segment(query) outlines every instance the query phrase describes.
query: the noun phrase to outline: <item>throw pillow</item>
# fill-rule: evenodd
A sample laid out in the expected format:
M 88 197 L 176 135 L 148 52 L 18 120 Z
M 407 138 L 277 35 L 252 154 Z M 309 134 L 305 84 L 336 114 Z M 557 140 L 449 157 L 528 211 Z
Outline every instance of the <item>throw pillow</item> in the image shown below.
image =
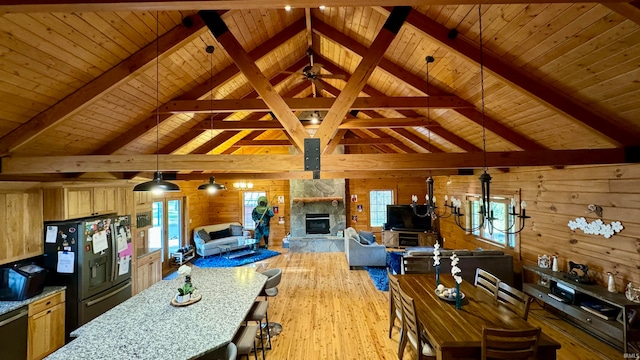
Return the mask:
M 212 240 L 218 239 L 231 236 L 230 230 L 228 229 L 229 228 L 221 230 L 208 233 Z
M 359 234 L 361 239 L 364 238 L 367 242 L 368 240 L 368 244 L 373 244 L 375 241 L 375 237 L 373 233 L 372 232 L 364 231 L 359 231 Z
M 211 239 L 208 233 L 204 229 L 200 229 L 197 233 L 198 237 L 205 243 L 211 240 Z
M 361 235 L 359 237 L 359 242 L 364 245 L 371 245 L 371 242 L 367 239 Z
M 242 236 L 243 234 L 243 226 L 239 225 L 230 225 L 230 235 L 233 236 Z

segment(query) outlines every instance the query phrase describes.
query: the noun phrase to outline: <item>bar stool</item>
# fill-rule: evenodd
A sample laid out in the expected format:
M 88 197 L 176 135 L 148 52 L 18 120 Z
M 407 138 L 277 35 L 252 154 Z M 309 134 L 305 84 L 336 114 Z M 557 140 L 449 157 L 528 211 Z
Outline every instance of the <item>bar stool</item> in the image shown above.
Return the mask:
M 282 269 L 278 268 L 271 269 L 265 270 L 262 274 L 267 276 L 268 278 L 259 296 L 264 296 L 265 301 L 270 297 L 274 297 L 278 295 L 278 289 L 277 287 L 281 281 Z M 266 314 L 267 324 L 267 335 L 269 340 L 267 349 L 271 350 L 271 337 L 276 336 L 280 334 L 282 330 L 282 325 L 278 323 L 268 321 L 268 314 Z
M 263 360 L 265 359 L 265 347 L 264 340 L 262 319 L 266 319 L 265 326 L 267 329 L 267 333 L 269 344 L 269 349 L 271 349 L 271 340 L 268 333 L 268 318 L 267 313 L 268 305 L 268 301 L 255 301 L 245 319 L 245 325 L 248 325 L 248 321 L 254 321 L 259 324 L 260 336 L 261 347 Z
M 253 351 L 255 360 L 257 360 L 257 350 L 255 342 L 255 335 L 258 330 L 258 325 L 249 325 L 247 326 L 241 326 L 237 333 L 232 342 L 236 344 L 237 350 L 237 355 L 246 355 L 246 359 L 249 360 L 249 356 Z

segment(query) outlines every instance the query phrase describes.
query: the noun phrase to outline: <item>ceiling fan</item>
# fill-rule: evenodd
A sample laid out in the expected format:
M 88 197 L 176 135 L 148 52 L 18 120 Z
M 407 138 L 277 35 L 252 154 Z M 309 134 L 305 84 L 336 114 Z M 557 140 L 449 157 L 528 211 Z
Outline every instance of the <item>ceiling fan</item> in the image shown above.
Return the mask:
M 302 80 L 310 80 L 317 90 L 322 90 L 323 86 L 319 79 L 345 79 L 345 76 L 341 74 L 337 75 L 327 74 L 322 74 L 321 71 L 323 67 L 322 64 L 317 63 L 313 63 L 313 50 L 309 47 L 306 52 L 306 53 L 310 60 L 310 64 L 304 67 L 301 72 L 287 72 L 293 74 L 298 74 L 302 75 Z M 317 91 L 313 93 L 317 95 Z

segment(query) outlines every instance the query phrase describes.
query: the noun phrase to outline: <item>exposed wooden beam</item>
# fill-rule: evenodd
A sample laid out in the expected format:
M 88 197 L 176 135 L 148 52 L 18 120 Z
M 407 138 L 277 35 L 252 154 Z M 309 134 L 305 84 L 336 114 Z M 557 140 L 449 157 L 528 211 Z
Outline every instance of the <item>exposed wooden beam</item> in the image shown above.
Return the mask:
M 417 170 L 471 168 L 483 168 L 485 153 L 477 153 L 407 154 L 379 154 L 375 155 L 341 154 L 322 155 L 322 162 L 324 171 L 355 171 L 375 169 L 379 171 L 394 170 Z M 22 157 L 2 158 L 2 175 L 50 173 L 87 172 L 156 171 L 156 155 L 88 155 L 82 156 Z M 302 171 L 304 163 L 303 155 L 158 155 L 158 167 L 160 171 L 205 171 L 228 172 L 248 171 L 253 172 Z M 574 150 L 521 151 L 513 152 L 486 152 L 486 163 L 488 167 L 549 166 L 628 163 L 637 163 L 640 156 L 640 147 L 625 148 Z
M 382 138 L 361 138 L 341 139 L 339 142 L 340 145 L 350 146 L 351 145 L 364 145 L 387 144 L 397 144 L 402 142 L 394 138 L 386 136 Z M 267 147 L 290 146 L 293 144 L 288 140 L 242 140 L 235 143 L 235 145 L 239 146 L 256 147 Z
M 367 54 L 363 56 L 358 66 L 331 108 L 325 117 L 320 127 L 317 131 L 314 136 L 320 140 L 320 148 L 324 149 L 333 137 L 345 116 L 351 109 L 360 92 L 373 72 L 389 46 L 396 36 L 404 22 L 407 16 L 411 11 L 410 7 L 401 7 L 394 7 L 384 24 L 371 45 Z
M 637 1 L 632 1 L 627 3 L 623 2 L 617 3 L 607 3 L 603 5 L 614 11 L 620 15 L 625 17 L 639 25 L 640 25 L 640 0 L 635 0 Z
M 412 118 L 381 118 L 357 119 L 346 119 L 340 124 L 339 129 L 363 129 L 380 128 L 384 129 L 391 128 L 402 128 L 409 127 L 426 126 L 426 118 L 422 117 Z M 213 126 L 217 130 L 282 130 L 284 126 L 276 120 L 270 121 L 229 121 L 215 120 Z M 196 131 L 202 131 L 210 129 L 210 125 L 204 120 L 201 124 L 190 129 Z M 317 124 L 311 124 L 306 122 L 302 125 L 307 129 L 316 129 L 321 125 Z M 439 127 L 439 124 L 432 124 L 431 128 Z
M 418 152 L 406 144 L 402 142 L 399 144 L 394 144 L 392 145 L 405 153 L 409 154 L 418 153 Z M 371 129 L 373 130 L 368 130 L 370 131 L 375 135 L 379 137 L 387 136 L 382 130 L 378 129 Z
M 112 154 L 136 140 L 151 130 L 155 129 L 157 123 L 161 123 L 170 118 L 173 114 L 161 114 L 157 120 L 155 114 L 137 124 L 93 153 L 99 155 L 103 155 Z M 183 95 L 173 100 L 186 100 L 199 99 L 210 91 L 227 82 L 239 73 L 239 70 L 235 64 L 231 64 L 213 76 L 213 79 L 203 82 L 187 92 Z M 249 55 L 252 59 L 257 60 L 261 58 L 278 47 L 283 44 L 297 34 L 304 30 L 304 21 L 300 19 L 278 33 L 251 51 Z M 198 16 L 192 17 L 199 21 L 203 28 L 204 24 Z M 250 94 L 246 97 L 253 97 Z
M 426 93 L 426 81 L 420 77 L 395 64 L 387 59 L 382 59 L 379 65 L 379 67 L 391 75 L 408 84 L 417 90 L 430 96 L 455 96 L 434 85 L 430 86 L 430 95 Z M 516 132 L 486 114 L 484 116 L 484 124 L 485 128 L 501 137 L 505 140 L 524 150 L 544 150 L 546 148 L 538 144 L 527 137 Z M 314 30 L 320 34 L 343 46 L 357 55 L 363 56 L 367 52 L 367 48 L 360 43 L 319 20 L 316 19 Z M 459 108 L 452 109 L 455 111 L 475 122 L 482 125 L 482 114 L 473 105 L 463 109 Z M 454 140 L 454 144 L 468 151 L 473 151 L 476 147 L 470 143 L 464 144 L 450 134 L 442 133 L 442 137 Z M 375 96 L 373 93 L 366 91 L 370 96 Z M 465 100 L 458 98 L 460 102 L 466 102 Z M 327 65 L 326 70 L 331 71 Z
M 340 129 L 329 143 L 322 153 L 325 154 L 333 154 L 333 153 L 339 144 L 339 143 L 344 137 L 348 130 L 344 129 Z
M 572 98 L 562 93 L 529 74 L 513 66 L 499 57 L 484 50 L 483 55 L 483 64 L 486 69 L 502 80 L 521 89 L 553 109 L 596 131 L 607 138 L 615 145 L 637 145 L 640 135 L 631 129 L 620 127 L 618 123 L 592 112 Z M 480 56 L 479 46 L 459 34 L 454 40 L 448 37 L 449 29 L 417 11 L 412 10 L 406 21 L 419 31 L 450 49 L 476 63 Z M 383 13 L 388 13 L 389 9 L 375 8 Z
M 203 10 L 198 13 L 212 33 L 230 56 L 234 62 L 273 112 L 275 113 L 277 117 L 294 141 L 294 146 L 301 151 L 304 147 L 304 140 L 308 135 L 297 118 L 282 98 L 269 83 L 267 79 L 263 74 L 228 28 L 217 12 L 208 10 Z
M 182 44 L 189 42 L 198 36 L 204 26 L 201 20 L 194 17 L 192 26 L 188 28 L 182 25 L 177 26 L 158 38 L 157 42 L 150 43 L 132 55 L 82 87 L 25 123 L 16 128 L 0 139 L 0 156 L 5 156 L 16 150 L 47 130 L 58 124 L 62 121 L 82 111 L 103 95 L 128 80 L 131 75 L 144 71 L 154 64 L 157 56 L 165 58 L 180 48 Z
M 290 179 L 312 179 L 312 173 L 308 171 L 302 171 L 300 172 L 281 172 L 259 173 L 203 173 L 177 174 L 177 180 L 196 181 L 208 180 L 210 176 L 215 175 L 217 183 L 238 180 L 267 180 Z M 394 178 L 421 178 L 421 180 L 429 176 L 437 176 L 458 175 L 458 170 L 444 170 L 426 171 L 422 170 L 414 171 L 404 171 L 382 172 L 374 170 L 368 171 L 360 171 L 356 172 L 350 171 L 320 171 L 321 179 L 327 179 L 331 178 L 340 179 L 371 179 Z
M 266 9 L 283 8 L 287 5 L 297 8 L 316 7 L 320 3 L 316 0 L 279 0 L 267 1 L 245 0 L 193 0 L 189 1 L 167 0 L 141 0 L 133 1 L 111 0 L 4 0 L 0 6 L 0 12 L 69 12 L 128 11 L 144 11 L 211 10 L 238 9 Z M 321 3 L 328 7 L 390 6 L 458 5 L 463 4 L 519 4 L 525 2 L 521 0 L 391 0 L 328 0 Z M 526 3 L 566 3 L 568 0 L 527 0 Z M 628 0 L 583 0 L 584 3 L 605 3 L 624 2 Z
M 180 100 L 172 101 L 160 107 L 160 113 L 207 113 L 212 111 L 219 113 L 228 113 L 242 111 L 270 111 L 270 107 L 265 99 L 222 99 L 220 100 Z M 348 110 L 365 110 L 391 108 L 396 109 L 414 109 L 427 107 L 426 97 L 355 97 Z M 280 98 L 290 111 L 329 110 L 339 101 L 335 98 L 309 98 Z M 446 109 L 469 106 L 466 102 L 460 103 L 455 96 L 435 96 L 430 98 L 430 107 L 434 109 Z

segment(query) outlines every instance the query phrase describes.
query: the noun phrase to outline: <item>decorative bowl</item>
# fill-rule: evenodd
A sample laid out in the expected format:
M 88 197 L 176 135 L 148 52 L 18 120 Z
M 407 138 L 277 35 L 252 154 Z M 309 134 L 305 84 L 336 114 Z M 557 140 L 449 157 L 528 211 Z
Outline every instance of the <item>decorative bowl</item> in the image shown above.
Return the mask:
M 629 282 L 627 285 L 625 292 L 625 295 L 628 300 L 638 303 L 640 303 L 640 287 L 635 286 L 633 283 Z
M 437 288 L 435 291 L 436 295 L 441 299 L 446 301 L 455 302 L 456 298 L 455 294 L 456 290 L 455 288 L 444 288 L 443 292 L 438 290 Z M 465 294 L 461 291 L 460 294 L 460 298 L 463 299 L 465 298 Z

